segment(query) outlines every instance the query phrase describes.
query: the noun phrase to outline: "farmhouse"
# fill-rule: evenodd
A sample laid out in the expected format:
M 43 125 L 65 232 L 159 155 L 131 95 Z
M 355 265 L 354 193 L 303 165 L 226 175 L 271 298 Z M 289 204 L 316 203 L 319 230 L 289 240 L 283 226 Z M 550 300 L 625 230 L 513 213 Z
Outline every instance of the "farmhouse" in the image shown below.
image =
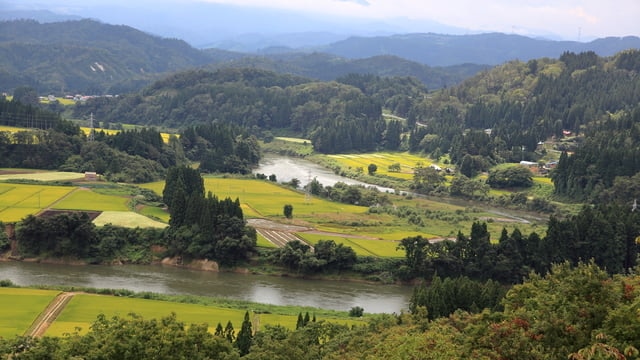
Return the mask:
M 98 180 L 98 176 L 96 172 L 85 172 L 84 176 L 84 180 L 87 181 L 96 181 Z

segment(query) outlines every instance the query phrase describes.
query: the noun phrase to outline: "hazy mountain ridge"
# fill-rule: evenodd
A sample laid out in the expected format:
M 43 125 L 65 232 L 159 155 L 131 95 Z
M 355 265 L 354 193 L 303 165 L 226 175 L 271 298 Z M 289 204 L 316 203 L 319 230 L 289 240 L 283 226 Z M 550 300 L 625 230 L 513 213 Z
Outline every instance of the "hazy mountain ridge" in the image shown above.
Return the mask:
M 601 56 L 611 56 L 620 51 L 631 48 L 640 48 L 640 38 L 633 36 L 620 38 L 612 37 L 598 39 L 585 43 L 574 41 L 556 41 L 531 38 L 512 34 L 492 33 L 472 35 L 448 35 L 428 33 L 372 37 L 354 37 L 322 47 L 321 51 L 351 59 L 364 58 L 382 55 L 393 55 L 432 66 L 444 66 L 467 63 L 496 65 L 515 59 L 525 61 L 544 57 L 557 58 L 565 51 L 576 52 L 592 51 Z

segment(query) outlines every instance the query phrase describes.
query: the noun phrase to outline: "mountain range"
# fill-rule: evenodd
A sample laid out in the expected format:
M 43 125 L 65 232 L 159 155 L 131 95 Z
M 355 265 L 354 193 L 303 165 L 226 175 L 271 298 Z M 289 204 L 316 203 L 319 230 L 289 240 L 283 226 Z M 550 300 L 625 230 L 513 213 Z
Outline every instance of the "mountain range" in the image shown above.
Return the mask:
M 26 85 L 33 86 L 41 93 L 60 93 L 113 94 L 136 91 L 167 74 L 191 68 L 253 67 L 298 75 L 321 80 L 331 80 L 350 73 L 367 73 L 382 76 L 411 76 L 421 80 L 430 90 L 454 85 L 483 69 L 515 59 L 524 61 L 546 57 L 557 58 L 564 52 L 592 51 L 601 56 L 610 56 L 621 50 L 640 47 L 640 38 L 633 37 L 597 39 L 588 43 L 535 39 L 522 36 L 496 33 L 473 35 L 412 34 L 369 37 L 353 37 L 323 45 L 305 45 L 303 35 L 287 35 L 287 43 L 296 44 L 300 47 L 276 46 L 264 48 L 259 52 L 237 52 L 218 48 L 196 49 L 184 40 L 153 35 L 125 25 L 111 25 L 88 19 L 58 22 L 40 22 L 33 20 L 0 21 L 0 91 L 10 92 L 16 87 Z M 330 35 L 315 34 L 330 39 Z

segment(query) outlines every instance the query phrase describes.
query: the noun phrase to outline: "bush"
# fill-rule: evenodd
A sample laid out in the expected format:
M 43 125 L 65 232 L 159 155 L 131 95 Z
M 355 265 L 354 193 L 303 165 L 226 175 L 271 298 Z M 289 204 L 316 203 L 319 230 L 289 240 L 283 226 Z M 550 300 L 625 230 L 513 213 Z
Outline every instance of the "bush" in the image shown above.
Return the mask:
M 359 306 L 355 306 L 350 309 L 349 314 L 350 317 L 362 317 L 364 313 L 364 309 L 363 308 Z

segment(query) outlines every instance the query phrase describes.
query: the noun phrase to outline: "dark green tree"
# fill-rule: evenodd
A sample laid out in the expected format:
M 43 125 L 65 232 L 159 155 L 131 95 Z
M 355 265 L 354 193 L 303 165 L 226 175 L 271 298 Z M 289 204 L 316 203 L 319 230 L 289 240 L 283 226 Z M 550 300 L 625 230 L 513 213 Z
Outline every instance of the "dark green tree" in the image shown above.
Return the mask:
M 283 208 L 283 212 L 284 216 L 288 219 L 291 219 L 293 215 L 293 206 L 290 204 L 285 204 Z
M 241 356 L 243 356 L 249 353 L 252 343 L 253 337 L 252 324 L 250 318 L 248 310 L 245 314 L 243 322 L 240 330 L 235 341 L 235 345 L 238 349 Z

